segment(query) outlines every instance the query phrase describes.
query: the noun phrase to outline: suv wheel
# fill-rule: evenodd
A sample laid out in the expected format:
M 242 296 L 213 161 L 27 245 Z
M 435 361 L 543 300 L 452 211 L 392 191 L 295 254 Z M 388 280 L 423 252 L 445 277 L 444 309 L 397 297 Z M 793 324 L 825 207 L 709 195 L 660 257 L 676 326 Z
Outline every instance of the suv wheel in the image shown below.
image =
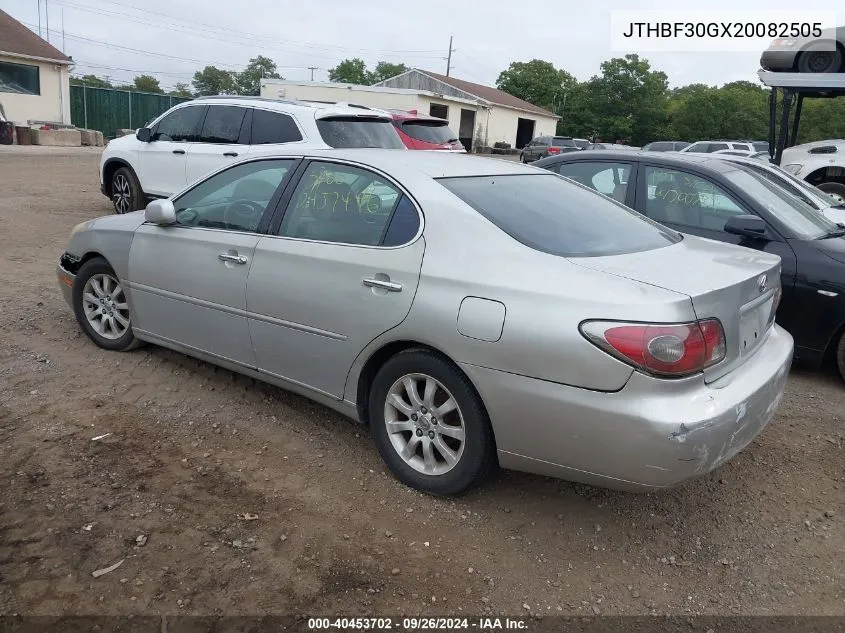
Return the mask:
M 139 183 L 133 171 L 127 167 L 122 167 L 113 172 L 111 184 L 112 200 L 116 214 L 122 214 L 142 209 L 144 197 Z
M 460 493 L 481 480 L 495 463 L 494 439 L 487 415 L 480 398 L 466 376 L 444 358 L 428 350 L 416 349 L 399 353 L 384 364 L 375 377 L 369 396 L 370 425 L 381 456 L 398 479 L 416 489 L 435 494 L 447 495 Z
M 818 189 L 828 194 L 839 198 L 841 204 L 845 204 L 845 184 L 834 182 L 826 182 L 818 185 Z

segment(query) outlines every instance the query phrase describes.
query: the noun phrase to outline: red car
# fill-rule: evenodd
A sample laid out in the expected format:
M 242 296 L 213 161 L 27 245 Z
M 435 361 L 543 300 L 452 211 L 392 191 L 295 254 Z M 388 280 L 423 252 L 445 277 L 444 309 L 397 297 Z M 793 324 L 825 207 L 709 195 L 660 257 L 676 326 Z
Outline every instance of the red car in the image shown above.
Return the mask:
M 401 139 L 406 147 L 413 150 L 435 150 L 459 152 L 465 152 L 465 148 L 458 139 L 456 134 L 449 128 L 447 120 L 418 113 L 416 110 L 387 110 L 393 117 L 393 123 Z

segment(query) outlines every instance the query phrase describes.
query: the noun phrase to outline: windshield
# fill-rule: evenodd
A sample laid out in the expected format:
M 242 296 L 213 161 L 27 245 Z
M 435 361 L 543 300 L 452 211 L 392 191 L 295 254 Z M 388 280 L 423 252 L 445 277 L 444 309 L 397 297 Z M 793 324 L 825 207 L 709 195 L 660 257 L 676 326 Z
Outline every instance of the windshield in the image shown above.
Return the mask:
M 320 118 L 316 121 L 318 129 L 323 139 L 331 148 L 376 148 L 401 149 L 405 147 L 391 121 L 375 118 L 349 117 Z
M 401 123 L 401 129 L 409 136 L 414 139 L 435 144 L 443 144 L 457 141 L 457 137 L 448 126 L 447 122 L 420 120 L 413 121 L 405 121 Z
M 737 169 L 725 174 L 725 177 L 739 189 L 765 207 L 770 214 L 785 228 L 791 233 L 790 237 L 801 239 L 816 239 L 837 229 L 837 225 L 826 218 L 815 209 L 800 199 L 790 194 L 784 189 L 765 178 L 749 170 Z
M 586 187 L 554 174 L 531 174 L 525 175 L 481 176 L 438 179 L 440 183 L 513 238 L 527 246 L 550 254 L 569 257 L 614 255 L 650 250 L 670 245 L 679 241 L 680 235 L 664 227 Z
M 820 190 L 803 180 L 797 178 L 776 166 L 774 170 L 760 166 L 741 163 L 741 166 L 761 176 L 782 187 L 816 209 L 823 210 L 835 205 L 835 200 Z

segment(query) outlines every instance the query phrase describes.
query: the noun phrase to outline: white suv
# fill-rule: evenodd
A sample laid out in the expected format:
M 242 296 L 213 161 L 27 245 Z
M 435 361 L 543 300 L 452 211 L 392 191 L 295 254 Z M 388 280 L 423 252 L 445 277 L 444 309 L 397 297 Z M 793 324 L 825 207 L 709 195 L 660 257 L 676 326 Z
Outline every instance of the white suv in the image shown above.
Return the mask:
M 740 151 L 751 153 L 768 150 L 768 143 L 760 141 L 698 141 L 678 151 L 686 153 L 712 153 L 723 150 Z
M 132 135 L 117 138 L 109 142 L 101 157 L 100 166 L 101 192 L 112 200 L 116 213 L 122 213 L 142 209 L 150 198 L 171 196 L 195 181 L 240 157 L 317 149 L 373 147 L 406 150 L 392 123 L 392 116 L 386 112 L 356 105 L 274 100 L 254 97 L 203 97 L 175 106 Z

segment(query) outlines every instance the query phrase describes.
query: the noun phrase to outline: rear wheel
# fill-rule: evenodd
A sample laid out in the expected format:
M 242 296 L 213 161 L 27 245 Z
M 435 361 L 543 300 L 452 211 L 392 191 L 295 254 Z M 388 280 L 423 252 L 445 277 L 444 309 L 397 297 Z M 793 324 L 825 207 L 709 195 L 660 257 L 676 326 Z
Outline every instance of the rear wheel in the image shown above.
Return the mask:
M 133 171 L 127 167 L 121 167 L 114 172 L 111 183 L 112 203 L 117 214 L 122 214 L 138 210 L 144 208 L 144 196 L 140 185 Z
M 839 373 L 843 380 L 845 380 L 845 333 L 843 333 L 838 343 L 836 350 L 836 355 L 835 355 L 837 366 Z
M 408 486 L 430 493 L 445 495 L 460 493 L 480 481 L 495 463 L 495 451 L 492 430 L 480 398 L 466 376 L 441 356 L 427 350 L 418 349 L 401 352 L 386 362 L 376 375 L 369 396 L 370 426 L 382 457 L 396 477 Z
M 113 351 L 127 351 L 138 346 L 139 342 L 133 334 L 126 294 L 121 283 L 105 259 L 98 257 L 84 263 L 78 272 L 73 287 L 73 304 L 75 315 L 80 326 L 89 338 L 100 347 Z
M 845 184 L 834 182 L 825 182 L 827 183 L 822 183 L 817 186 L 818 188 L 828 194 L 838 198 L 840 204 L 845 204 Z

